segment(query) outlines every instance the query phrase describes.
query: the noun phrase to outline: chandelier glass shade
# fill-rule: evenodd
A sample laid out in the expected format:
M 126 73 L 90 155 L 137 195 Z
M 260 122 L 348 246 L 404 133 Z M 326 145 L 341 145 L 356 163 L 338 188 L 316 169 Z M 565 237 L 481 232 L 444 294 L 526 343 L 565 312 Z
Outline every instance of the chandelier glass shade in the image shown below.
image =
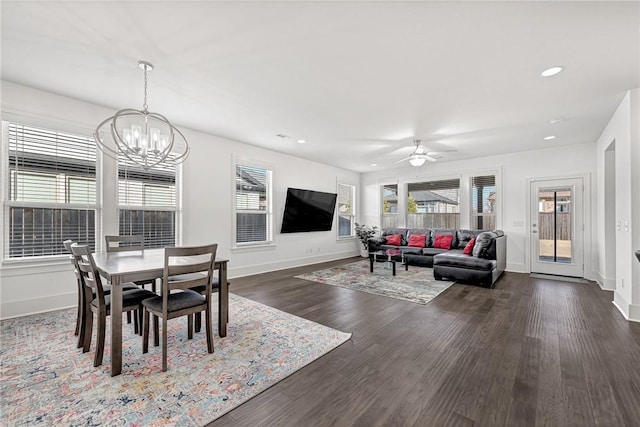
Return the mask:
M 144 101 L 142 110 L 130 109 L 122 109 L 100 123 L 94 133 L 94 138 L 99 149 L 108 156 L 116 159 L 120 156 L 124 156 L 130 161 L 147 171 L 163 162 L 167 163 L 176 164 L 183 162 L 189 155 L 189 146 L 183 134 L 163 115 L 148 111 L 147 100 L 147 71 L 153 70 L 153 65 L 145 61 L 138 61 L 139 66 L 144 70 Z

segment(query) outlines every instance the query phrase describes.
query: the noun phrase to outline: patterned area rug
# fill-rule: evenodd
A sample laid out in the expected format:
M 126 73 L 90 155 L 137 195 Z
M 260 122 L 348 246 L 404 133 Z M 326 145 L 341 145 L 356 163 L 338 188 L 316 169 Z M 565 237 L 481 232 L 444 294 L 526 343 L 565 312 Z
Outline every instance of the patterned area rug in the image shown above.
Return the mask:
M 45 426 L 64 425 L 194 426 L 203 425 L 217 418 L 348 340 L 350 335 L 283 312 L 230 293 L 230 321 L 225 339 L 217 336 L 217 322 L 213 320 L 215 353 L 208 355 L 204 329 L 191 340 L 186 339 L 186 317 L 169 321 L 168 372 L 161 372 L 161 347 L 154 347 L 151 336 L 149 354 L 142 355 L 142 338 L 133 333 L 133 326 L 123 321 L 123 368 L 121 376 L 109 376 L 109 328 L 103 366 L 93 368 L 94 335 L 91 352 L 83 354 L 76 346 L 76 338 L 72 333 L 76 318 L 72 309 L 2 321 L 0 325 L 1 426 L 41 425 Z
M 450 281 L 436 281 L 433 276 L 432 269 L 424 267 L 409 267 L 408 271 L 404 271 L 404 266 L 397 264 L 396 276 L 392 276 L 392 269 L 385 263 L 375 263 L 373 273 L 369 273 L 369 260 L 364 260 L 340 266 L 317 271 L 301 275 L 295 277 L 303 279 L 384 296 L 405 300 L 420 304 L 426 304 L 454 283 Z

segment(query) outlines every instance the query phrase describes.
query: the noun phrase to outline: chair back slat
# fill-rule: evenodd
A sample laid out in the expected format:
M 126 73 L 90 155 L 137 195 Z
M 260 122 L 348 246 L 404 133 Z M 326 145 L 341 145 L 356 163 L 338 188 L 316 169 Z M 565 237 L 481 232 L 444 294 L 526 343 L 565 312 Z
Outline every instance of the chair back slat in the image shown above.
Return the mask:
M 140 235 L 132 235 L 120 236 L 109 235 L 105 236 L 106 246 L 106 252 L 118 252 L 140 250 L 144 249 L 144 236 Z
M 210 296 L 213 271 L 218 244 L 213 244 L 196 247 L 173 247 L 165 248 L 164 265 L 162 282 L 163 310 L 166 310 L 168 302 L 168 296 L 172 290 L 183 290 L 197 286 L 204 285 L 208 288 L 206 298 L 208 304 Z M 205 273 L 197 276 L 191 274 L 192 273 Z M 175 276 L 178 275 L 188 275 L 183 278 Z
M 89 248 L 87 245 L 72 244 L 71 247 L 71 251 L 76 261 L 79 273 L 82 281 L 86 287 L 91 289 L 95 292 L 96 296 L 100 301 L 104 301 L 104 291 L 99 273 L 95 264 L 93 257 Z

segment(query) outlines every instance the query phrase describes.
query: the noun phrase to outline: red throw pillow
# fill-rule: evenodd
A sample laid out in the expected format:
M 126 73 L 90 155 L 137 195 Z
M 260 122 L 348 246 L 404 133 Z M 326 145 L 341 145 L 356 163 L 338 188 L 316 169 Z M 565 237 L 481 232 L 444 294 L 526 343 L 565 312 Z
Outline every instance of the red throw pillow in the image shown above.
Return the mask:
M 386 244 L 390 245 L 399 246 L 401 245 L 401 234 L 395 234 L 393 235 L 389 235 L 385 236 L 386 238 Z
M 470 255 L 472 254 L 473 248 L 475 244 L 476 239 L 474 236 L 467 244 L 464 249 L 463 252 L 463 254 Z
M 426 246 L 426 234 L 413 234 L 415 235 L 410 235 L 408 245 L 409 246 L 422 248 Z
M 434 242 L 434 248 L 449 249 L 450 249 L 453 238 L 453 235 L 450 235 L 436 234 Z

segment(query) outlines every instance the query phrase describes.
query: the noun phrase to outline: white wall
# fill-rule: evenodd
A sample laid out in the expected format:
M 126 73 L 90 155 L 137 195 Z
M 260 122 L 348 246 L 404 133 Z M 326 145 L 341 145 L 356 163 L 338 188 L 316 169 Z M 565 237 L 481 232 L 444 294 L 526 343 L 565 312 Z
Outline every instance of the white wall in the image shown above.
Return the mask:
M 337 181 L 358 186 L 360 177 L 358 173 L 317 163 L 181 127 L 191 146 L 191 155 L 183 166 L 183 216 L 182 245 L 219 242 L 219 256 L 229 258 L 229 277 L 233 277 L 352 256 L 360 254 L 356 240 L 336 240 L 336 221 L 331 231 L 280 235 L 279 231 L 287 186 L 335 193 Z M 0 319 L 75 305 L 77 293 L 74 274 L 68 261 L 59 259 L 36 262 L 3 262 L 0 266 Z M 275 245 L 258 250 L 231 250 L 232 234 L 232 186 L 236 183 L 232 164 L 235 155 L 268 163 L 274 167 L 274 185 Z M 114 110 L 3 81 L 2 86 L 2 120 L 18 120 L 30 124 L 73 132 L 92 133 L 97 123 L 112 114 Z M 117 205 L 104 202 L 100 227 L 106 233 L 117 233 Z M 115 195 L 115 162 L 105 156 L 102 164 L 106 193 Z M 2 169 L 1 177 L 5 175 L 5 158 L 0 158 Z M 4 208 L 0 218 L 0 223 L 4 223 Z
M 628 319 L 640 321 L 640 264 L 635 258 L 632 251 L 640 249 L 640 89 L 635 89 L 626 95 L 597 142 L 597 162 L 598 174 L 605 177 L 607 170 L 607 149 L 614 141 L 615 145 L 614 167 L 615 195 L 614 227 L 605 222 L 612 207 L 606 203 L 609 198 L 607 194 L 611 186 L 604 178 L 598 182 L 597 193 L 598 234 L 596 241 L 598 273 L 599 279 L 614 291 L 614 303 Z M 611 270 L 615 264 L 615 271 Z M 611 234 L 612 229 L 616 235 Z
M 379 224 L 380 207 L 379 187 L 380 183 L 398 182 L 403 183 L 428 179 L 436 179 L 460 176 L 465 183 L 468 177 L 494 170 L 499 173 L 498 202 L 500 208 L 497 225 L 507 236 L 507 271 L 528 272 L 529 254 L 528 211 L 529 180 L 535 178 L 578 177 L 586 176 L 586 188 L 594 188 L 596 165 L 595 142 L 576 145 L 553 147 L 547 149 L 458 161 L 430 163 L 418 168 L 408 166 L 394 170 L 363 174 L 362 185 L 365 202 L 364 210 L 367 214 L 363 221 L 369 224 Z M 591 247 L 591 237 L 595 232 L 595 224 L 591 219 L 595 214 L 595 205 L 589 201 L 596 199 L 585 194 L 585 276 L 593 279 Z M 461 217 L 461 228 L 469 227 L 469 219 Z

